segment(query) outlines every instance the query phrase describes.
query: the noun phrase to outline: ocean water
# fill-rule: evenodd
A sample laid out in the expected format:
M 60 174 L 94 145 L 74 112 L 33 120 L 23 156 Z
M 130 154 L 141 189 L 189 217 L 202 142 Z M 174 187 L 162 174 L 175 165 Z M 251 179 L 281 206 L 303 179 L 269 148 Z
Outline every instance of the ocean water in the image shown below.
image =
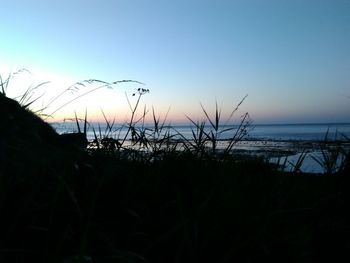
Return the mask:
M 350 123 L 335 123 L 333 124 L 290 124 L 252 125 L 247 128 L 248 133 L 246 138 L 250 140 L 262 140 L 285 141 L 293 140 L 298 141 L 309 141 L 324 140 L 326 136 L 330 140 L 350 138 Z M 94 139 L 94 132 L 98 135 L 104 136 L 105 135 L 122 138 L 126 135 L 127 127 L 122 125 L 114 125 L 110 133 L 105 123 L 92 123 L 87 130 L 87 137 L 90 139 Z M 192 131 L 196 132 L 195 127 L 188 125 L 175 125 L 169 128 L 170 133 L 174 135 L 179 133 L 185 138 L 189 139 L 193 138 Z M 78 131 L 76 122 L 62 122 L 60 123 L 52 123 L 52 126 L 56 129 L 58 133 L 66 133 Z M 223 140 L 231 138 L 238 127 L 230 126 L 225 126 L 222 128 L 235 128 L 232 130 L 224 133 L 218 138 Z M 145 125 L 146 129 L 151 129 L 154 127 Z M 205 130 L 209 131 L 210 127 L 206 126 Z M 79 124 L 82 130 L 83 124 Z M 178 138 L 182 138 L 179 135 Z
M 326 135 L 328 139 L 332 140 L 337 139 L 343 139 L 346 137 L 350 138 L 350 123 L 334 123 L 332 124 L 285 124 L 263 125 L 255 125 L 249 134 L 251 138 L 261 139 L 276 140 L 324 140 Z
M 303 153 L 307 152 L 306 156 L 301 167 L 301 171 L 312 173 L 323 173 L 324 169 L 315 159 L 322 160 L 322 152 L 319 147 L 319 142 L 324 140 L 343 141 L 347 141 L 344 145 L 350 149 L 350 123 L 337 123 L 333 124 L 284 124 L 262 125 L 253 125 L 247 128 L 248 133 L 245 140 L 236 144 L 235 149 L 250 154 L 260 154 L 266 156 L 273 163 L 282 162 L 287 158 L 285 170 L 292 171 L 294 166 Z M 94 123 L 89 126 L 87 130 L 87 136 L 89 140 L 94 140 L 95 134 L 99 138 L 106 136 L 112 137 L 116 139 L 122 139 L 126 135 L 127 127 L 120 125 L 114 125 L 110 131 L 105 123 Z M 177 125 L 164 129 L 174 135 L 174 139 L 193 139 L 193 130 L 196 134 L 196 128 L 188 125 Z M 66 122 L 64 123 L 53 123 L 52 125 L 59 133 L 77 132 L 77 124 L 73 122 Z M 227 126 L 226 128 L 235 128 L 224 133 L 219 136 L 221 140 L 218 144 L 218 148 L 225 148 L 225 141 L 234 135 L 237 127 Z M 152 126 L 144 127 L 151 133 Z M 342 156 L 339 156 L 338 163 L 340 164 Z M 205 127 L 206 131 L 210 131 L 210 127 Z M 81 130 L 83 126 L 81 123 Z M 130 140 L 130 133 L 128 137 Z

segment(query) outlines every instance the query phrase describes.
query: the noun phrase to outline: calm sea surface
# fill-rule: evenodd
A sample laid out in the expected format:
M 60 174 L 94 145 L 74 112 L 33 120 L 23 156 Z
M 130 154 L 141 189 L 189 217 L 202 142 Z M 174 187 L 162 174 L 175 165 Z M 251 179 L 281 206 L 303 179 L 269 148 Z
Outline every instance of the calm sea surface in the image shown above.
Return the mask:
M 291 171 L 301 155 L 307 151 L 307 154 L 300 169 L 304 172 L 315 173 L 323 173 L 324 169 L 315 159 L 322 160 L 322 153 L 321 149 L 317 147 L 317 141 L 323 141 L 327 135 L 327 140 L 343 140 L 350 137 L 350 123 L 339 123 L 335 124 L 285 124 L 263 125 L 253 125 L 248 128 L 247 140 L 241 142 L 236 145 L 235 149 L 248 153 L 255 154 L 266 154 L 271 162 L 284 162 L 283 158 L 287 158 L 285 170 Z M 107 136 L 115 138 L 124 138 L 127 128 L 121 125 L 114 125 L 110 132 L 106 124 L 98 124 L 96 123 L 89 126 L 87 130 L 87 136 L 89 140 L 93 140 L 95 133 L 99 139 Z M 196 132 L 195 127 L 186 125 L 176 125 L 166 129 L 178 139 L 184 138 L 189 139 L 193 138 L 192 131 Z M 76 123 L 64 122 L 66 123 L 53 123 L 52 126 L 60 133 L 77 132 L 77 127 Z M 223 140 L 218 144 L 218 148 L 225 148 L 225 139 L 231 138 L 236 130 L 234 129 L 222 134 L 219 138 Z M 346 147 L 350 148 L 349 139 Z M 210 131 L 210 127 L 206 127 L 206 131 Z M 343 157 L 339 156 L 339 164 Z M 281 156 L 282 151 L 287 153 Z M 180 133 L 183 137 L 175 135 Z M 148 129 L 153 129 L 151 125 Z M 304 147 L 309 144 L 308 148 Z
M 350 138 L 350 123 L 337 123 L 335 124 L 284 124 L 262 125 L 253 125 L 248 128 L 248 139 L 265 140 L 300 140 L 304 141 L 313 140 L 323 140 L 327 134 L 327 138 L 331 140 L 336 139 L 344 139 L 345 137 Z M 187 139 L 192 139 L 192 130 L 196 131 L 193 126 L 185 125 L 176 125 L 169 128 L 171 133 L 175 134 L 179 133 Z M 101 136 L 108 134 L 108 130 L 105 123 L 99 124 L 95 123 L 90 126 L 87 133 L 89 139 L 94 139 L 94 132 Z M 65 122 L 63 123 L 53 123 L 52 126 L 56 129 L 58 133 L 64 133 L 77 131 L 77 125 L 73 122 Z M 121 125 L 114 125 L 109 136 L 124 138 L 127 128 Z M 228 139 L 234 134 L 235 130 L 231 130 L 222 134 L 219 139 Z M 152 125 L 148 127 L 152 130 Z M 210 127 L 206 127 L 208 131 Z
M 350 123 L 338 123 L 336 124 L 296 124 L 260 125 L 256 125 L 250 133 L 249 133 L 252 138 L 262 139 L 283 140 L 321 140 L 325 139 L 326 134 L 328 139 L 341 139 L 345 137 L 350 137 Z

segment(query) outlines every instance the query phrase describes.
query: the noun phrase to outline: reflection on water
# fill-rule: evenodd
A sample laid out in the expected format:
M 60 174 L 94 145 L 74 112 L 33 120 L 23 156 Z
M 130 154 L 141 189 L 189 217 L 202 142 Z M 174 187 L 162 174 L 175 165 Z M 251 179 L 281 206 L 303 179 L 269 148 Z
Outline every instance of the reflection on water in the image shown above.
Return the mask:
M 350 146 L 350 124 L 288 124 L 286 125 L 257 125 L 249 127 L 249 132 L 247 137 L 243 140 L 236 143 L 234 147 L 235 152 L 240 154 L 259 155 L 264 157 L 274 163 L 283 163 L 283 158 L 287 158 L 285 169 L 287 171 L 291 171 L 300 159 L 303 153 L 307 153 L 300 168 L 302 172 L 317 173 L 323 173 L 325 169 L 317 160 L 321 162 L 324 157 L 322 153 L 322 144 L 327 134 L 327 139 L 335 143 L 329 147 L 337 147 L 339 140 L 343 141 L 341 146 L 349 152 Z M 112 138 L 122 140 L 127 134 L 128 129 L 126 125 L 115 125 L 111 129 L 104 123 L 95 123 L 89 125 L 87 132 L 87 137 L 91 142 L 97 135 L 97 138 L 112 137 Z M 187 125 L 176 125 L 178 126 L 167 127 L 163 133 L 168 132 L 174 137 L 171 138 L 178 142 L 184 139 L 192 140 L 195 127 Z M 63 123 L 54 123 L 52 124 L 58 133 L 74 132 L 78 131 L 76 122 L 65 122 Z M 231 130 L 218 136 L 217 149 L 222 150 L 226 148 L 228 144 L 227 139 L 233 136 L 235 130 Z M 143 128 L 146 134 L 152 134 L 153 127 L 145 125 Z M 130 142 L 131 136 L 130 132 L 125 141 L 128 146 L 133 144 Z M 340 165 L 343 156 L 339 155 L 337 161 L 336 166 Z M 210 132 L 210 126 L 204 128 Z M 210 142 L 205 145 L 211 147 Z M 83 129 L 83 123 L 79 126 Z
M 324 160 L 323 152 L 317 150 L 307 153 L 306 153 L 305 157 L 302 162 L 300 169 L 300 171 L 307 173 L 315 173 L 320 174 L 325 173 L 327 168 L 324 166 L 327 164 L 322 164 Z M 286 157 L 286 159 L 284 171 L 293 171 L 295 168 L 295 166 L 303 155 L 304 154 L 299 152 L 295 154 L 287 156 L 283 158 L 274 157 L 270 159 L 270 163 L 280 163 L 278 164 L 284 163 Z M 338 171 L 345 157 L 344 155 L 340 154 L 335 162 L 333 172 Z

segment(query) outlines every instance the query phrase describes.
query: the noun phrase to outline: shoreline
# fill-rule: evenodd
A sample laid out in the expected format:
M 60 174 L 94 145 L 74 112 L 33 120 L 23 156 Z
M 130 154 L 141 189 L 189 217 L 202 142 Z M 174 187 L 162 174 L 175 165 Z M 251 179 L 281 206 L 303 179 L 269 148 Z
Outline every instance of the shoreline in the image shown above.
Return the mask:
M 255 139 L 248 138 L 250 139 L 243 139 L 235 142 L 233 148 L 232 146 L 232 151 L 253 152 L 281 152 L 282 156 L 287 155 L 303 152 L 312 152 L 319 151 L 326 148 L 329 149 L 333 149 L 337 147 L 340 147 L 345 150 L 350 150 L 350 140 L 299 140 L 291 139 L 287 140 L 271 139 L 261 139 L 253 138 Z M 216 150 L 220 152 L 226 148 L 230 140 L 224 139 L 216 139 Z M 194 143 L 193 139 L 186 140 L 184 139 L 171 139 L 167 142 L 172 145 L 180 145 L 188 143 Z M 133 147 L 132 139 L 127 139 L 123 142 L 126 144 L 126 147 Z M 156 139 L 154 140 L 148 140 L 149 143 L 155 144 L 160 142 L 164 143 L 164 140 L 161 139 L 157 141 Z M 211 142 L 206 140 L 205 148 L 209 150 L 211 149 Z M 122 138 L 116 138 L 116 139 L 112 136 L 105 138 L 110 138 L 117 141 L 122 141 Z M 139 147 L 138 142 L 134 142 L 135 148 Z M 88 138 L 89 142 L 92 143 L 95 139 Z
M 313 174 L 325 174 L 325 167 L 320 164 L 325 158 L 324 154 L 331 154 L 330 151 L 338 152 L 337 159 L 335 166 L 335 170 L 339 170 L 341 160 L 345 157 L 344 153 L 350 153 L 350 141 L 335 141 L 305 140 L 301 141 L 293 140 L 274 140 L 270 139 L 266 140 L 249 139 L 245 139 L 235 143 L 231 151 L 232 155 L 240 156 L 244 158 L 262 158 L 271 164 L 282 165 L 283 172 L 291 172 L 298 166 L 299 172 Z M 126 148 L 138 150 L 143 152 L 152 151 L 152 147 L 147 148 L 138 144 L 132 145 L 131 140 L 126 140 L 124 143 Z M 194 143 L 194 140 L 175 140 L 173 139 L 169 141 L 169 145 L 180 145 L 176 150 L 182 152 L 185 148 L 184 144 Z M 228 144 L 229 140 L 217 140 L 216 152 L 219 156 L 224 151 Z M 204 148 L 210 152 L 211 148 L 211 142 L 207 142 Z M 166 150 L 168 146 L 166 143 L 163 146 Z M 302 157 L 302 161 L 299 167 L 299 163 Z M 157 150 L 161 150 L 161 148 L 157 148 Z M 151 144 L 155 143 L 154 140 Z M 192 145 L 190 148 L 194 148 Z
M 326 173 L 327 157 L 333 158 L 332 154 L 336 153 L 336 161 L 334 165 L 335 172 L 339 170 L 340 165 L 346 154 L 350 152 L 350 141 L 344 141 L 304 140 L 300 141 L 296 140 L 257 140 L 245 139 L 236 142 L 230 152 L 234 156 L 240 156 L 243 158 L 262 158 L 268 162 L 282 167 L 283 172 L 290 172 L 296 169 L 300 172 L 314 174 L 322 174 Z M 192 149 L 196 151 L 194 140 L 172 139 L 166 142 L 162 140 L 158 141 L 154 140 L 147 140 L 148 146 L 140 144 L 136 142 L 132 143 L 130 139 L 124 141 L 124 149 L 130 149 L 142 152 L 147 154 L 147 152 L 152 153 L 153 150 L 160 151 L 170 149 L 174 146 L 175 151 L 183 152 L 187 148 Z M 221 155 L 228 145 L 229 140 L 216 140 L 216 154 Z M 204 146 L 204 150 L 209 154 L 212 149 L 212 145 L 210 141 L 207 141 Z M 158 142 L 160 146 L 154 147 Z

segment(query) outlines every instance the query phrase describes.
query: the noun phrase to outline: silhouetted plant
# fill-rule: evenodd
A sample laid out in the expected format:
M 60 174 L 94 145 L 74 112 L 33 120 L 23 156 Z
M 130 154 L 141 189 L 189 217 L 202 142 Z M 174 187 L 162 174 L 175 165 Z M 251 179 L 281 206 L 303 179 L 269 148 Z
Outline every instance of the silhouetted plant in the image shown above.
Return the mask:
M 248 132 L 248 127 L 250 126 L 251 122 L 250 118 L 248 113 L 243 114 L 238 125 L 234 124 L 232 119 L 234 115 L 238 110 L 240 106 L 246 98 L 248 96 L 245 96 L 232 111 L 229 116 L 225 123 L 221 123 L 221 110 L 216 102 L 215 109 L 214 118 L 211 118 L 207 111 L 201 103 L 202 110 L 205 116 L 206 121 L 199 122 L 194 120 L 187 116 L 189 120 L 194 127 L 192 130 L 192 140 L 187 139 L 182 137 L 185 141 L 187 146 L 185 146 L 188 150 L 190 146 L 201 155 L 207 152 L 207 146 L 210 149 L 211 155 L 215 156 L 219 153 L 217 146 L 218 142 L 222 139 L 223 135 L 230 134 L 224 139 L 226 142 L 226 147 L 222 150 L 221 154 L 224 158 L 227 156 L 232 154 L 233 147 L 245 137 L 247 136 Z M 208 120 L 209 125 L 205 124 Z
M 121 128 L 102 113 L 107 127 L 98 126 L 96 130 L 87 120 L 87 116 L 82 120 L 75 116 L 79 133 L 92 127 L 95 139 L 88 151 L 78 151 L 72 154 L 70 150 L 51 148 L 40 154 L 24 147 L 30 160 L 23 160 L 22 152 L 16 152 L 9 157 L 12 167 L 0 165 L 0 260 L 4 262 L 176 262 L 244 262 L 282 261 L 307 262 L 317 257 L 323 248 L 333 256 L 345 249 L 343 255 L 348 255 L 349 242 L 347 238 L 349 226 L 347 211 L 349 206 L 347 181 L 343 177 L 331 176 L 284 176 L 283 172 L 277 173 L 263 159 L 242 157 L 238 162 L 232 154 L 235 144 L 247 134 L 250 122 L 248 113 L 242 116 L 241 123 L 232 127 L 221 123 L 221 111 L 216 107 L 213 119 L 201 105 L 206 120 L 199 122 L 189 118 L 192 128 L 192 138 L 187 138 L 166 124 L 166 116 L 162 120 L 152 108 L 153 122 L 149 127 L 145 123 L 147 109 L 138 117 L 137 111 L 141 96 L 149 92 L 141 89 L 135 92 L 136 104 L 129 103 L 131 111 L 130 119 Z M 225 132 L 230 134 L 223 162 L 218 144 Z M 299 172 L 305 157 L 306 151 L 294 165 L 294 171 Z M 126 129 L 130 135 L 118 136 L 122 128 Z M 25 167 L 18 172 L 18 166 L 24 165 L 16 160 L 24 161 Z M 231 115 L 238 111 L 236 106 Z M 83 129 L 80 124 L 83 120 Z
M 332 144 L 330 143 L 329 138 L 329 131 L 326 132 L 326 133 L 323 141 L 319 143 L 320 153 L 321 153 L 321 157 L 314 156 L 310 156 L 324 169 L 324 173 L 330 175 L 335 173 L 342 169 L 342 167 L 345 163 L 345 156 L 343 153 L 343 149 L 340 142 L 336 142 L 337 134 L 335 135 L 335 139 Z
M 128 128 L 126 133 L 121 143 L 123 145 L 125 141 L 128 137 L 130 133 L 132 133 L 132 137 L 134 140 L 137 135 L 135 127 L 136 125 L 137 124 L 144 119 L 146 112 L 144 112 L 144 115 L 140 118 L 136 120 L 135 121 L 136 112 L 137 110 L 142 96 L 148 93 L 149 93 L 149 89 L 139 88 L 138 88 L 136 92 L 131 95 L 134 96 L 138 96 L 135 104 L 133 106 L 131 103 L 126 93 L 126 97 L 129 107 L 130 107 L 131 115 L 129 123 L 127 124 Z
M 184 146 L 185 150 L 196 155 L 200 157 L 204 157 L 202 156 L 205 155 L 205 150 L 206 144 L 208 140 L 208 136 L 206 135 L 205 128 L 206 124 L 205 121 L 200 122 L 196 122 L 190 118 L 188 117 L 190 121 L 194 126 L 194 128 L 191 128 L 192 137 L 191 139 L 187 138 L 181 134 L 179 134 L 180 136 L 184 141 Z
M 297 158 L 296 162 L 291 162 L 289 161 L 290 166 L 291 164 L 291 172 L 294 173 L 300 173 L 302 172 L 301 168 L 304 162 L 304 161 L 308 154 L 308 152 L 307 150 L 303 150 L 299 155 L 298 160 Z
M 288 156 L 278 156 L 274 166 L 272 166 L 276 168 L 275 171 L 284 172 L 286 171 L 288 160 Z M 267 162 L 270 163 L 270 161 L 268 158 Z
M 41 116 L 45 120 L 53 116 L 57 112 L 68 105 L 77 100 L 83 97 L 100 89 L 107 88 L 112 89 L 116 85 L 124 83 L 129 83 L 144 84 L 138 81 L 130 80 L 124 80 L 109 82 L 104 81 L 96 79 L 89 79 L 87 80 L 79 81 L 70 86 L 52 98 L 45 104 L 41 108 L 37 109 L 31 109 L 34 113 Z M 27 88 L 23 94 L 17 97 L 13 98 L 19 102 L 24 108 L 28 108 L 37 101 L 45 95 L 44 93 L 37 95 L 36 93 L 40 87 L 47 85 L 50 81 L 46 81 Z M 11 74 L 4 80 L 0 75 L 0 81 L 1 91 L 5 96 L 11 80 L 14 76 L 24 73 L 32 74 L 27 69 L 21 69 Z M 47 112 L 53 104 L 67 93 L 69 93 L 74 97 L 64 102 L 55 108 L 49 113 Z M 82 88 L 90 87 L 93 85 L 97 85 L 97 87 L 93 87 L 91 90 L 84 91 L 80 94 L 76 95 L 79 90 L 80 92 Z M 138 92 L 144 93 L 148 90 L 139 88 Z

